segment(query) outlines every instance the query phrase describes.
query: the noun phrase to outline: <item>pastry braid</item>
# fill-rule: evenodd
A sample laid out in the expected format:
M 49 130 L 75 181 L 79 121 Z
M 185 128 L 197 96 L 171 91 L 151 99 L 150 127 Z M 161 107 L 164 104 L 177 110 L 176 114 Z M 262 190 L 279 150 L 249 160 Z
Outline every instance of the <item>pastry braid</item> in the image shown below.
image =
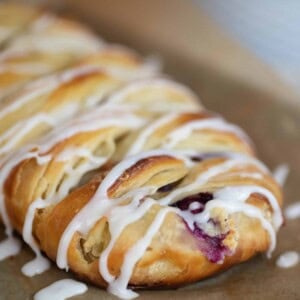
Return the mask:
M 16 90 L 32 79 L 60 70 L 72 64 L 88 54 L 94 53 L 100 49 L 105 44 L 95 36 L 86 28 L 82 25 L 72 21 L 61 18 L 37 9 L 26 8 L 8 4 L 1 4 L 0 9 L 0 46 L 2 46 L 2 53 L 0 53 L 0 99 L 8 95 Z
M 138 295 L 129 288 L 177 286 L 202 279 L 250 258 L 260 252 L 266 252 L 269 257 L 276 246 L 276 234 L 282 223 L 282 191 L 266 167 L 255 158 L 252 142 L 240 128 L 228 122 L 218 115 L 204 109 L 196 95 L 187 88 L 158 74 L 157 65 L 151 61 L 141 59 L 137 54 L 118 46 L 104 46 L 96 52 L 86 56 L 64 71 L 32 81 L 2 102 L 0 109 L 0 212 L 8 237 L 7 242 L 14 244 L 13 230 L 17 231 L 36 254 L 36 258 L 23 267 L 22 272 L 29 276 L 37 275 L 50 267 L 42 251 L 61 268 L 72 271 L 85 280 L 104 287 L 117 296 L 129 299 Z M 26 33 L 10 45 L 21 45 L 31 37 Z

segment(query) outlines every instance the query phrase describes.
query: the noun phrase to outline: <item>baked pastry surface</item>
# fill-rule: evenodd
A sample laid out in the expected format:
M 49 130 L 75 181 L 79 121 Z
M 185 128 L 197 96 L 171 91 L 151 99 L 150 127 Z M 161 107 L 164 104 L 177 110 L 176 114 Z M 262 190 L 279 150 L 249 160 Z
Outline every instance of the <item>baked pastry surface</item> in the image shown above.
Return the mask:
M 4 58 L 0 63 L 0 91 L 0 159 L 0 213 L 9 239 L 13 239 L 13 230 L 18 231 L 36 254 L 36 261 L 23 272 L 30 276 L 40 273 L 40 265 L 45 263 L 44 253 L 61 268 L 73 271 L 81 278 L 103 287 L 121 298 L 131 298 L 137 295 L 128 286 L 136 287 L 177 286 L 205 278 L 263 252 L 270 255 L 276 244 L 276 234 L 282 223 L 282 192 L 269 171 L 255 156 L 252 142 L 241 129 L 202 107 L 197 96 L 186 87 L 161 75 L 156 61 L 143 59 L 132 51 L 119 46 L 107 45 L 78 24 L 55 16 L 28 9 L 16 24 L 1 24 L 12 38 L 2 37 Z M 19 72 L 27 64 L 47 64 L 46 72 L 26 73 L 22 79 L 9 75 Z M 46 33 L 52 42 L 57 41 L 59 47 L 48 48 L 42 39 Z M 19 22 L 24 19 L 27 28 L 17 35 Z M 21 46 L 26 50 L 21 59 L 16 56 Z M 13 9 L 2 6 L 0 16 L 6 10 Z M 22 13 L 15 7 L 15 14 Z

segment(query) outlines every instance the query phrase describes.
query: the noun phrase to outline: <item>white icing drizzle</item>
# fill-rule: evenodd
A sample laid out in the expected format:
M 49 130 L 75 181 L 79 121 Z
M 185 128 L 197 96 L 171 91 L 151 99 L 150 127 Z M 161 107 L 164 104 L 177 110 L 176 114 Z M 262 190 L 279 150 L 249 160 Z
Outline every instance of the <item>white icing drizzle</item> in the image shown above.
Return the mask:
M 36 36 L 32 35 L 24 36 L 17 39 L 9 48 L 11 52 L 18 51 L 22 47 L 23 51 L 28 52 L 33 51 L 39 51 L 45 53 L 63 54 L 66 53 L 78 54 L 82 56 L 85 53 L 91 53 L 95 52 L 101 48 L 101 43 L 94 39 L 89 37 L 88 35 L 82 36 L 77 35 L 63 36 L 56 36 L 48 34 L 41 35 Z
M 57 265 L 63 269 L 68 269 L 67 252 L 71 241 L 76 231 L 80 232 L 83 234 L 87 234 L 97 221 L 107 214 L 112 208 L 120 203 L 124 199 L 112 200 L 108 197 L 107 192 L 108 190 L 119 177 L 128 169 L 133 166 L 139 161 L 148 157 L 166 155 L 182 160 L 189 168 L 191 166 L 189 160 L 184 155 L 174 151 L 158 150 L 152 150 L 154 151 L 144 152 L 137 155 L 126 158 L 118 164 L 109 172 L 101 183 L 94 195 L 89 201 L 76 215 L 68 225 L 63 234 L 60 240 L 57 255 Z
M 64 140 L 76 134 L 91 131 L 95 131 L 104 128 L 116 126 L 119 127 L 132 129 L 140 127 L 144 124 L 145 120 L 134 115 L 130 113 L 117 108 L 109 107 L 105 108 L 99 107 L 89 112 L 61 127 L 56 129 L 49 134 L 45 139 L 41 141 L 39 148 L 41 153 L 45 152 L 60 141 Z
M 260 186 L 252 185 L 239 185 L 237 186 L 228 186 L 213 193 L 216 197 L 221 199 L 224 201 L 230 201 L 230 199 L 234 199 L 237 201 L 245 201 L 249 198 L 251 194 L 258 193 L 266 197 L 268 200 L 273 210 L 273 225 L 277 231 L 283 223 L 283 219 L 279 205 L 273 193 L 267 189 Z
M 169 123 L 174 120 L 179 116 L 175 113 L 171 113 L 164 116 L 153 122 L 144 129 L 139 135 L 136 139 L 135 141 L 126 154 L 127 156 L 136 154 L 142 150 L 144 145 L 154 132 L 159 128 Z
M 253 164 L 264 172 L 268 170 L 260 162 L 253 158 L 240 155 L 229 159 L 222 163 L 212 167 L 203 173 L 198 176 L 194 182 L 186 186 L 178 188 L 159 200 L 160 204 L 166 205 L 170 204 L 173 200 L 177 200 L 181 197 L 186 195 L 187 193 L 192 192 L 196 189 L 205 184 L 212 178 L 220 174 L 225 173 L 232 169 L 241 165 Z
M 275 180 L 280 186 L 284 186 L 285 183 L 289 173 L 289 166 L 286 164 L 282 164 L 278 166 L 274 169 L 273 176 Z
M 68 161 L 76 157 L 84 158 L 87 160 L 79 165 L 75 169 L 68 164 L 64 164 L 65 168 L 64 170 L 69 177 L 65 179 L 56 192 L 56 194 L 52 195 L 53 200 L 51 201 L 54 203 L 59 201 L 67 196 L 72 187 L 76 186 L 80 181 L 83 175 L 92 170 L 103 165 L 110 157 L 106 157 L 94 156 L 91 151 L 85 148 L 68 148 L 59 155 L 56 160 L 63 161 Z
M 17 123 L 12 127 L 1 135 L 0 136 L 0 144 L 3 143 L 3 146 L 0 146 L 0 155 L 2 155 L 14 149 L 18 141 L 19 141 L 34 128 L 40 124 L 44 123 L 52 127 L 56 126 L 55 125 L 55 121 L 54 118 L 49 116 L 49 115 L 40 113 L 34 116 L 28 120 L 21 121 Z
M 269 250 L 267 255 L 270 256 L 276 245 L 276 236 L 275 232 L 282 224 L 283 220 L 280 208 L 274 195 L 268 190 L 262 187 L 254 185 L 252 186 L 246 185 L 248 186 L 229 186 L 214 192 L 214 196 L 218 202 L 212 202 L 216 200 L 209 201 L 205 210 L 214 205 L 210 203 L 216 203 L 222 207 L 226 207 L 231 212 L 235 212 L 240 211 L 252 217 L 259 219 L 264 229 L 268 231 L 270 238 L 270 243 Z M 158 201 L 163 205 L 167 205 L 181 197 L 195 192 L 200 186 L 205 184 L 213 177 L 226 172 L 236 166 L 243 164 L 256 164 L 257 167 L 261 167 L 254 159 L 237 157 L 237 158 L 230 159 L 219 165 L 212 167 L 207 171 L 199 175 L 197 179 L 192 183 L 186 186 L 177 189 Z M 273 210 L 273 216 L 272 221 L 274 228 L 272 226 L 265 218 L 259 209 L 247 204 L 241 204 L 241 202 L 245 202 L 252 193 L 259 193 L 267 198 Z M 186 220 L 189 226 L 193 227 L 195 215 L 190 216 L 185 213 L 181 214 Z M 202 222 L 206 223 L 209 219 L 202 219 Z M 201 219 L 201 214 L 196 218 L 199 218 L 197 222 Z
M 51 158 L 51 156 L 43 156 L 43 153 L 47 152 L 56 144 L 78 133 L 88 131 L 93 131 L 112 126 L 119 126 L 123 128 L 135 128 L 141 126 L 145 121 L 125 111 L 112 107 L 107 107 L 103 109 L 98 108 L 93 111 L 83 115 L 66 125 L 62 128 L 56 129 L 49 134 L 37 144 L 26 146 L 17 152 L 12 154 L 8 159 L 2 159 L 0 173 L 0 210 L 2 218 L 6 228 L 6 233 L 10 238 L 12 235 L 12 227 L 9 220 L 4 202 L 3 185 L 11 169 L 25 159 L 35 157 L 39 163 L 47 163 Z M 58 201 L 67 195 L 70 189 L 78 183 L 84 173 L 90 170 L 100 166 L 105 163 L 108 157 L 94 157 L 89 150 L 69 148 L 62 152 L 57 159 L 63 161 L 79 156 L 80 157 L 87 158 L 87 162 L 74 170 L 69 170 L 69 177 L 60 187 L 56 195 L 52 195 L 46 199 L 37 199 L 33 201 L 28 209 L 23 230 L 23 235 L 24 239 L 32 248 L 36 254 L 36 259 L 23 267 L 23 272 L 27 275 L 32 276 L 47 269 L 48 265 L 38 249 L 32 234 L 32 225 L 35 209 L 47 206 Z M 116 120 L 116 114 L 118 117 Z M 36 149 L 33 151 L 30 149 Z
M 299 263 L 300 259 L 300 256 L 298 252 L 292 251 L 288 251 L 283 253 L 277 258 L 276 265 L 281 268 L 290 268 L 295 266 Z
M 42 255 L 38 245 L 32 234 L 32 227 L 36 209 L 43 208 L 47 206 L 47 201 L 40 199 L 36 199 L 38 200 L 33 201 L 27 210 L 27 212 L 24 223 L 22 235 L 24 240 L 31 248 L 34 252 L 36 256 L 33 260 L 25 264 L 22 268 L 22 273 L 27 276 L 31 277 L 42 273 L 50 268 L 50 262 L 44 257 Z
M 11 256 L 14 256 L 18 254 L 21 250 L 22 244 L 20 240 L 12 236 L 9 236 L 4 240 L 0 242 L 0 261 L 1 261 Z
M 63 84 L 75 79 L 77 77 L 87 74 L 95 72 L 103 72 L 105 67 L 105 71 L 109 73 L 110 66 L 102 66 L 84 65 L 83 65 L 69 69 L 59 73 L 52 75 L 47 76 L 41 79 L 38 79 L 28 84 L 23 90 L 23 92 L 18 94 L 15 99 L 5 106 L 1 108 L 0 113 L 0 118 L 2 118 L 8 114 L 18 109 L 29 102 L 36 100 L 36 98 L 41 96 L 47 93 L 49 93 Z M 98 103 L 100 100 L 98 95 L 98 97 Z
M 5 117 L 8 114 L 13 112 L 32 101 L 34 101 L 39 97 L 48 93 L 59 87 L 61 85 L 74 79 L 79 76 L 90 73 L 95 72 L 95 70 L 99 70 L 99 68 L 83 65 L 84 66 L 77 67 L 52 75 L 34 81 L 26 86 L 23 90 L 23 92 L 18 94 L 14 99 L 14 100 L 9 102 L 9 104 L 1 108 L 0 113 L 0 119 Z
M 51 14 L 46 12 L 47 13 L 44 13 L 38 18 L 31 23 L 29 30 L 32 32 L 36 32 L 43 31 L 53 25 L 54 23 L 57 19 L 57 17 Z
M 104 70 L 108 71 L 114 66 L 108 65 L 98 66 L 85 65 L 68 70 L 53 76 L 49 76 L 41 80 L 38 80 L 28 86 L 21 95 L 17 97 L 7 105 L 0 110 L 0 118 L 3 118 L 10 113 L 12 113 L 18 109 L 41 96 L 50 92 L 64 83 L 84 74 L 87 74 L 95 71 L 100 72 Z M 66 105 L 55 112 L 55 118 L 47 116 L 43 113 L 35 115 L 28 119 L 19 122 L 3 134 L 0 138 L 0 143 L 5 139 L 13 137 L 8 143 L 0 148 L 0 155 L 10 150 L 13 145 L 40 122 L 42 121 L 51 125 L 56 124 L 76 114 L 79 109 L 78 103 L 71 103 Z M 92 95 L 87 102 L 87 107 L 94 107 L 101 99 L 101 95 Z M 145 67 L 145 72 L 144 76 L 147 76 L 147 72 L 152 68 Z M 143 65 L 139 68 L 143 70 Z M 17 136 L 14 132 L 18 132 Z
M 0 119 L 4 118 L 7 114 L 11 113 L 22 107 L 24 105 L 42 95 L 49 92 L 57 87 L 57 83 L 53 76 L 52 78 L 48 77 L 48 78 L 38 80 L 30 84 L 25 88 L 23 93 L 18 95 L 13 101 L 10 101 L 9 105 L 7 105 L 1 108 L 0 113 Z
M 255 172 L 245 172 L 241 173 L 237 172 L 233 172 L 228 175 L 230 176 L 236 176 L 244 178 L 253 178 L 259 180 L 263 179 L 263 175 L 261 173 Z
M 17 164 L 26 159 L 34 157 L 39 158 L 36 152 L 23 152 L 19 151 L 17 152 L 12 154 L 10 157 L 6 158 L 0 160 L 0 167 L 1 165 L 0 172 L 0 210 L 1 218 L 5 226 L 5 231 L 7 236 L 10 237 L 12 236 L 13 229 L 10 221 L 8 215 L 5 205 L 4 198 L 4 191 L 3 191 L 5 179 L 6 179 L 13 167 L 15 167 Z M 27 149 L 25 150 L 31 149 L 30 146 L 25 148 Z M 40 158 L 45 161 L 45 156 L 44 158 Z
M 8 238 L 0 243 L 0 247 L 2 254 L 0 259 L 5 259 L 9 255 L 15 255 L 20 252 L 21 246 L 17 239 L 13 237 L 13 230 L 6 208 L 4 200 L 4 196 L 3 187 L 5 180 L 8 175 L 13 167 L 23 160 L 28 158 L 35 157 L 39 163 L 43 163 L 47 161 L 49 157 L 38 157 L 36 152 L 28 152 L 23 153 L 17 152 L 17 154 L 10 156 L 14 159 L 6 159 L 8 160 L 2 159 L 0 161 L 0 167 L 1 165 L 0 172 L 0 213 L 2 221 L 5 227 L 5 232 Z
M 229 213 L 242 213 L 249 217 L 258 219 L 263 227 L 269 234 L 270 242 L 269 248 L 267 253 L 267 257 L 270 258 L 272 253 L 276 246 L 276 233 L 273 227 L 269 221 L 263 216 L 261 210 L 250 204 L 244 203 L 247 199 L 241 197 L 237 199 L 233 197 L 228 201 L 226 194 L 223 199 L 220 191 L 217 198 L 208 202 L 205 207 L 204 211 L 202 213 L 195 215 L 194 220 L 192 220 L 196 222 L 201 225 L 202 224 L 207 224 L 210 218 L 210 214 L 213 209 L 222 207 Z
M 192 202 L 189 206 L 189 210 L 192 211 L 200 208 L 203 206 L 198 202 Z
M 295 219 L 300 218 L 300 201 L 298 202 L 296 202 L 288 206 L 285 210 L 285 216 L 287 219 L 291 219 L 291 220 Z
M 8 49 L 13 52 L 22 50 L 23 52 L 36 51 L 40 51 L 46 53 L 62 53 L 69 52 L 75 54 L 77 53 L 81 55 L 88 53 L 92 53 L 97 51 L 103 47 L 103 42 L 100 38 L 95 36 L 89 31 L 83 27 L 74 30 L 69 28 L 69 24 L 64 24 L 61 19 L 49 14 L 44 14 L 31 24 L 28 31 L 15 39 L 9 44 Z
M 154 57 L 148 57 L 143 60 L 143 63 L 131 64 L 112 64 L 106 63 L 100 64 L 97 61 L 97 66 L 110 74 L 119 78 L 129 80 L 133 80 L 151 77 L 158 73 L 161 69 L 161 65 L 159 61 Z M 111 45 L 113 46 L 104 47 L 102 52 L 108 51 L 111 53 L 117 53 L 124 54 L 131 58 L 134 52 L 125 47 L 117 45 Z
M 183 95 L 188 99 L 190 99 L 190 103 L 186 102 L 185 101 L 181 108 L 181 111 L 189 111 L 196 109 L 196 102 L 199 109 L 201 107 L 200 102 L 198 98 L 191 90 L 184 86 L 169 80 L 161 78 L 160 79 L 155 78 L 151 79 L 137 80 L 130 83 L 118 92 L 116 92 L 110 97 L 106 100 L 110 103 L 122 103 L 126 102 L 126 98 L 128 98 L 136 93 L 140 92 L 144 89 L 161 90 L 159 89 L 168 91 L 169 90 L 174 91 Z M 168 110 L 166 111 L 178 110 L 167 103 L 168 107 L 165 107 L 162 99 L 158 106 L 152 106 L 151 109 L 153 111 L 163 111 Z
M 164 147 L 168 148 L 172 148 L 182 140 L 191 135 L 192 131 L 196 130 L 211 129 L 223 132 L 228 132 L 232 133 L 238 137 L 242 140 L 250 144 L 251 143 L 249 138 L 238 126 L 227 123 L 223 119 L 219 118 L 209 118 L 211 119 L 206 119 L 194 121 L 189 122 L 172 131 L 167 137 Z
M 138 294 L 127 288 L 128 284 L 133 272 L 135 266 L 137 262 L 141 259 L 147 248 L 150 244 L 153 238 L 158 231 L 162 224 L 168 212 L 173 211 L 171 208 L 166 207 L 160 210 L 152 223 L 149 227 L 145 235 L 133 246 L 128 250 L 126 254 L 121 268 L 121 272 L 118 278 L 113 281 L 109 284 L 108 291 L 115 295 L 124 299 L 131 299 L 138 296 Z
M 142 189 L 134 194 L 134 198 L 128 205 L 124 205 L 115 207 L 111 210 L 107 216 L 107 221 L 109 225 L 110 237 L 109 243 L 105 249 L 101 254 L 99 261 L 99 269 L 102 276 L 107 282 L 111 282 L 115 280 L 115 279 L 110 273 L 108 269 L 108 262 L 107 262 L 109 255 L 115 244 L 118 238 L 125 228 L 128 225 L 138 220 L 143 217 L 146 212 L 155 204 L 155 201 L 149 198 L 144 200 L 140 205 L 140 201 L 144 196 L 150 193 L 149 189 Z M 125 214 L 127 217 L 123 218 Z
M 54 296 L 56 300 L 64 300 L 71 297 L 78 295 L 84 294 L 88 289 L 87 285 L 81 282 L 70 279 L 63 279 L 53 283 L 45 288 L 41 290 L 34 295 L 34 300 L 52 300 Z
M 247 135 L 237 126 L 228 123 L 220 118 L 209 118 L 211 119 L 194 120 L 186 123 L 178 127 L 176 127 L 170 132 L 167 135 L 164 142 L 161 146 L 161 148 L 171 149 L 175 147 L 180 141 L 186 138 L 191 135 L 192 131 L 196 130 L 211 129 L 223 132 L 228 132 L 232 133 L 238 137 L 242 140 L 250 144 L 252 143 Z M 154 122 L 143 130 L 129 150 L 127 155 L 135 154 L 141 151 L 149 138 L 155 131 L 174 120 L 182 114 L 178 113 L 172 113 L 167 115 L 166 115 Z
M 55 160 L 58 161 L 64 162 L 69 160 L 69 159 L 74 157 L 89 158 L 89 159 L 91 162 L 95 162 L 97 164 L 102 163 L 103 158 L 101 157 L 94 157 L 90 149 L 78 147 L 70 147 L 72 148 L 67 148 L 60 153 L 59 154 L 56 158 Z

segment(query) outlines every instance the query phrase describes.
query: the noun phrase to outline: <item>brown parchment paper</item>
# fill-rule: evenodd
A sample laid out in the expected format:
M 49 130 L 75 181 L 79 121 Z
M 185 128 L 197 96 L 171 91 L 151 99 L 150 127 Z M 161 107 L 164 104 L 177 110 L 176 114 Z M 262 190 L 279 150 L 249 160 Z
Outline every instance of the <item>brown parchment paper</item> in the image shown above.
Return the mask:
M 145 54 L 153 53 L 159 54 L 164 63 L 166 72 L 176 79 L 187 84 L 199 94 L 205 106 L 210 109 L 221 113 L 229 120 L 242 126 L 253 139 L 259 156 L 271 169 L 280 163 L 287 163 L 290 167 L 290 175 L 284 188 L 286 205 L 300 200 L 300 98 L 271 71 L 254 57 L 231 40 L 200 12 L 192 1 L 170 0 L 153 1 L 139 0 L 122 1 L 104 0 L 70 0 L 68 1 L 48 1 L 46 5 L 65 14 L 71 15 L 88 23 L 104 37 L 110 41 L 128 45 Z M 175 290 L 140 291 L 140 299 L 183 299 L 187 300 L 202 299 L 300 299 L 300 265 L 290 269 L 280 269 L 275 266 L 276 257 L 284 251 L 292 250 L 300 251 L 300 219 L 287 222 L 278 235 L 278 245 L 272 259 L 268 260 L 262 255 L 207 280 Z M 24 245 L 21 254 L 0 263 L 0 299 L 11 300 L 31 299 L 34 293 L 56 280 L 74 276 L 53 266 L 50 271 L 32 278 L 24 277 L 20 270 L 21 266 L 33 257 L 33 253 Z M 99 288 L 90 286 L 87 293 L 73 299 L 117 299 Z M 0 226 L 0 238 L 4 237 L 3 228 Z

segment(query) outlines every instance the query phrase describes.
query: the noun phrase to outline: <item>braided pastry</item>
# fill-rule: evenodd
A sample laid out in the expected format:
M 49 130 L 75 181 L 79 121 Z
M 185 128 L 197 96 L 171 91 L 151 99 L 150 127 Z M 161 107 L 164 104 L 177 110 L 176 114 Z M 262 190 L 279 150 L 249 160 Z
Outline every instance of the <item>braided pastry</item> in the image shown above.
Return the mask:
M 29 6 L 19 4 L 7 3 L 0 3 L 0 46 L 1 48 L 14 37 L 27 28 L 27 26 L 37 18 L 38 18 L 41 12 L 40 10 Z
M 19 249 L 12 230 L 18 231 L 37 256 L 23 267 L 22 272 L 30 277 L 45 271 L 49 266 L 48 260 L 42 255 L 41 250 L 62 269 L 71 270 L 81 278 L 103 287 L 119 297 L 128 299 L 138 295 L 127 287 L 177 286 L 202 279 L 250 258 L 260 252 L 266 252 L 269 257 L 276 246 L 276 233 L 282 223 L 282 197 L 281 190 L 266 167 L 256 159 L 251 141 L 241 129 L 202 107 L 197 97 L 187 88 L 159 75 L 156 65 L 121 47 L 106 46 L 75 63 L 70 69 L 31 82 L 3 101 L 0 107 L 0 210 L 8 238 L 5 242 L 15 246 L 15 255 Z
M 72 64 L 88 54 L 95 53 L 103 46 L 103 42 L 82 25 L 75 22 L 60 18 L 50 14 L 37 10 L 2 4 L 0 8 L 1 13 L 7 17 L 0 20 L 0 32 L 7 33 L 3 38 L 2 52 L 0 56 L 0 86 L 1 98 L 11 93 L 32 79 L 60 70 Z M 16 16 L 16 19 L 9 20 L 9 27 L 5 21 L 12 16 Z M 2 26 L 1 21 L 4 23 Z

